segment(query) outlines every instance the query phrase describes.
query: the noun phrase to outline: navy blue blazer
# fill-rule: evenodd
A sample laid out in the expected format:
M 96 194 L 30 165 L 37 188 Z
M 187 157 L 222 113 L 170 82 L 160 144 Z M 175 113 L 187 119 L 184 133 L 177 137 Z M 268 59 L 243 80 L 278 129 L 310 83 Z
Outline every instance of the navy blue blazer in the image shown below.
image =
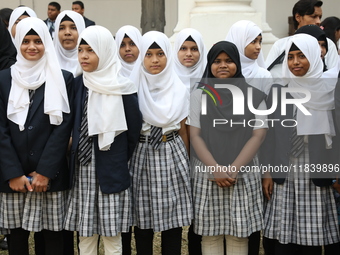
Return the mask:
M 85 28 L 91 26 L 95 25 L 95 22 L 89 19 L 84 16 Z
M 8 181 L 13 178 L 28 174 L 34 171 L 51 179 L 49 192 L 66 190 L 70 188 L 70 174 L 67 159 L 67 149 L 73 125 L 73 116 L 72 112 L 74 79 L 72 74 L 66 71 L 62 71 L 66 83 L 70 106 L 71 110 L 70 114 L 63 114 L 63 121 L 61 125 L 52 125 L 49 120 L 49 116 L 44 113 L 44 98 L 45 84 L 39 87 L 35 92 L 32 105 L 29 110 L 24 130 L 20 131 L 19 126 L 11 121 L 7 117 L 7 109 L 8 101 L 11 85 L 11 76 L 10 69 L 6 69 L 0 72 L 0 174 L 0 192 L 15 192 L 8 186 Z
M 259 155 L 260 164 L 267 166 L 274 166 L 278 167 L 283 166 L 287 167 L 286 170 L 290 168 L 291 140 L 293 127 L 285 127 L 279 123 L 286 119 L 293 119 L 293 104 L 288 104 L 286 108 L 286 116 L 281 115 L 281 89 L 283 86 L 277 84 L 273 85 L 270 93 L 266 101 L 268 110 L 272 105 L 272 95 L 273 88 L 278 88 L 278 93 L 277 100 L 278 104 L 276 110 L 268 116 L 268 119 L 276 119 L 274 129 L 269 123 L 269 129 L 267 133 L 266 138 L 261 147 Z M 326 149 L 325 139 L 324 135 L 308 135 L 309 160 L 309 164 L 334 164 L 335 149 Z M 320 178 L 319 173 L 311 173 L 311 179 L 316 186 L 327 186 L 332 184 L 332 179 Z M 282 172 L 271 174 L 274 181 L 279 184 L 284 183 L 287 173 Z M 288 92 L 287 98 L 293 98 Z M 293 124 L 287 122 L 285 125 L 291 126 Z M 291 172 L 295 169 L 291 168 Z M 298 167 L 296 170 L 299 171 Z
M 132 154 L 139 139 L 142 122 L 142 115 L 139 109 L 137 93 L 129 95 L 123 95 L 123 101 L 128 130 L 116 136 L 109 150 L 105 151 L 100 151 L 98 145 L 98 139 L 95 135 L 93 140 L 95 153 L 95 167 L 101 191 L 106 194 L 117 193 L 126 189 L 130 186 L 130 177 L 128 165 L 128 162 Z M 70 168 L 73 175 L 75 169 L 75 165 L 78 160 L 78 145 L 80 137 L 80 130 L 84 104 L 87 90 L 83 83 L 82 75 L 75 78 L 75 99 L 74 103 L 75 119 L 72 137 L 72 142 L 70 164 Z

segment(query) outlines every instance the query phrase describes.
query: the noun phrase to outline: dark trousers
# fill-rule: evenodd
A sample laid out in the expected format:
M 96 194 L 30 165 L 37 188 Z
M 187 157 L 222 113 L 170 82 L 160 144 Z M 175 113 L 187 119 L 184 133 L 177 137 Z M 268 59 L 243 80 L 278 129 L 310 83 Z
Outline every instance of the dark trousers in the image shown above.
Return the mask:
M 263 237 L 263 245 L 265 250 L 265 254 L 268 255 L 288 255 L 286 254 L 293 255 L 321 255 L 322 253 L 322 246 L 306 246 L 294 244 L 282 244 L 280 243 L 276 240 Z
M 29 246 L 28 241 L 30 232 L 25 230 L 21 228 L 11 229 L 11 236 L 9 244 L 9 250 L 10 254 L 29 255 Z M 56 231 L 42 230 L 41 233 L 42 234 L 45 248 L 45 255 L 58 255 L 63 254 L 63 236 L 61 231 Z
M 131 247 L 132 231 L 132 227 L 130 227 L 129 230 L 129 232 L 125 233 L 121 233 L 122 245 L 122 255 L 131 255 Z
M 193 226 L 192 224 L 189 228 L 188 233 L 188 249 L 189 255 L 202 255 L 202 250 L 201 246 L 202 236 L 200 235 L 195 234 L 193 231 Z
M 248 255 L 258 255 L 259 253 L 260 246 L 261 232 L 259 231 L 251 234 L 248 239 Z
M 181 255 L 182 228 L 174 228 L 161 232 L 161 244 L 162 248 L 161 249 L 162 255 Z M 137 227 L 134 227 L 134 231 L 136 244 L 137 255 L 153 255 L 153 241 L 154 231 L 151 229 L 141 229 Z
M 63 242 L 63 255 L 73 255 L 74 253 L 74 232 L 72 231 L 62 230 Z M 45 242 L 43 232 L 35 232 L 34 234 L 35 248 L 35 255 L 45 255 Z

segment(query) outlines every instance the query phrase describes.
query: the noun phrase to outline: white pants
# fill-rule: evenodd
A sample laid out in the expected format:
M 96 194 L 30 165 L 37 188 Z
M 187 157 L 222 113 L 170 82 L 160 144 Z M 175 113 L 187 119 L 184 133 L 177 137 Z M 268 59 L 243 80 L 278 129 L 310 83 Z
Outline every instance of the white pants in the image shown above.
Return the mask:
M 98 240 L 99 236 L 96 234 L 90 237 L 84 237 L 80 236 L 79 238 L 80 240 L 79 245 L 80 255 L 96 255 L 98 251 Z M 109 237 L 101 236 L 104 244 L 104 247 L 105 255 L 122 255 L 122 249 L 121 236 L 120 232 L 117 236 Z
M 202 236 L 202 254 L 205 255 L 223 255 L 224 253 L 224 238 L 226 238 L 226 250 L 228 255 L 247 255 L 248 253 L 248 238 L 241 238 L 229 235 L 223 236 L 225 235 L 220 235 L 218 236 Z

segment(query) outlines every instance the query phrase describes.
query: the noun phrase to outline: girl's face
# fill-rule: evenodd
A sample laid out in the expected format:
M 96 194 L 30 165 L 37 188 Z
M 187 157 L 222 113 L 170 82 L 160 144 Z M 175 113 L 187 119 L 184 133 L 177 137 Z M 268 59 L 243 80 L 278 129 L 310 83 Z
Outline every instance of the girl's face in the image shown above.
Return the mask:
M 121 57 L 124 61 L 128 63 L 132 63 L 136 61 L 138 57 L 139 53 L 139 50 L 135 43 L 128 37 L 127 37 L 123 39 L 120 46 L 119 53 Z
M 156 48 L 158 49 L 148 49 L 145 55 L 143 63 L 146 70 L 151 74 L 158 74 L 164 70 L 166 66 L 167 60 L 167 58 L 165 54 L 161 48 Z
M 99 63 L 99 59 L 97 55 L 89 45 L 85 45 L 81 44 L 78 48 L 78 59 L 83 71 L 88 72 L 92 72 L 96 70 L 97 70 Z
M 74 22 L 70 21 L 64 21 L 60 23 L 58 34 L 59 39 L 60 43 L 65 50 L 71 50 L 75 48 L 77 46 L 78 34 L 77 28 Z
M 190 67 L 194 66 L 198 61 L 200 56 L 200 52 L 199 51 L 196 43 L 192 41 L 184 41 L 178 52 L 178 58 L 180 62 L 183 66 Z
M 214 77 L 219 78 L 229 78 L 234 77 L 237 71 L 237 67 L 233 60 L 224 52 L 221 52 L 216 58 L 212 64 L 211 67 L 211 71 Z
M 323 60 L 327 52 L 326 46 L 326 42 L 324 41 L 318 41 L 319 44 L 321 49 L 321 57 Z
M 288 55 L 288 67 L 291 73 L 295 75 L 296 76 L 303 76 L 308 72 L 310 65 L 309 61 L 308 60 L 304 54 L 299 50 L 294 50 L 296 51 L 290 51 Z
M 25 15 L 21 15 L 15 22 L 12 27 L 11 32 L 13 38 L 15 38 L 16 32 L 16 27 L 17 25 L 21 20 L 26 18 L 30 16 Z
M 23 57 L 27 60 L 32 61 L 36 61 L 42 58 L 44 54 L 45 50 L 45 48 L 41 39 L 38 35 L 26 35 L 24 38 L 20 47 L 20 50 Z
M 260 53 L 261 49 L 262 40 L 262 36 L 260 35 L 256 37 L 251 43 L 247 45 L 244 51 L 244 55 L 248 58 L 254 60 L 256 60 L 258 57 Z

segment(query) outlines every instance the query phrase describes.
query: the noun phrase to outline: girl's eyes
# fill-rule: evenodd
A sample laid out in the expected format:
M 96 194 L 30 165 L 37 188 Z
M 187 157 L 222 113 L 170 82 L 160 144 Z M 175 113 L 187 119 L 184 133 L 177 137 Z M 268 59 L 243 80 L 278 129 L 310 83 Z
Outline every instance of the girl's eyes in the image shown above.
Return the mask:
M 157 54 L 160 56 L 164 56 L 165 55 L 164 52 L 161 52 Z

